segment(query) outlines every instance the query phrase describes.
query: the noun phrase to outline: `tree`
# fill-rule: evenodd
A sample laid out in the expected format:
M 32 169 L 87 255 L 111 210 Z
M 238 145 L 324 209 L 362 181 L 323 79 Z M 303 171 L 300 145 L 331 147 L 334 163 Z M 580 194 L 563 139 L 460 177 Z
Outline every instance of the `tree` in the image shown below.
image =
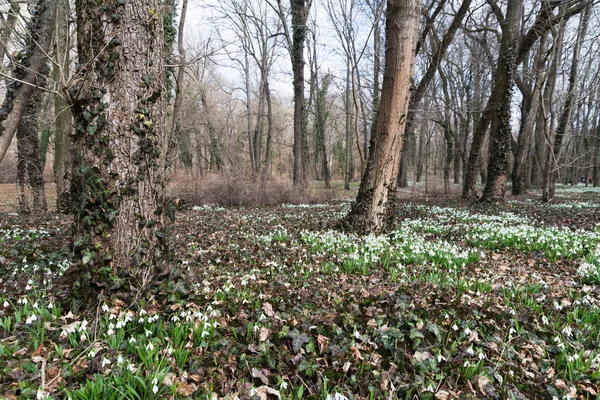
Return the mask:
M 17 68 L 14 76 L 15 80 L 8 85 L 7 90 L 0 114 L 0 163 L 1 163 L 19 126 L 34 93 L 39 90 L 38 80 L 45 76 L 44 72 L 47 71 L 48 55 L 50 51 L 56 14 L 56 0 L 37 0 L 34 6 L 29 31 L 31 40 L 27 40 L 27 48 L 23 50 L 18 63 L 24 68 Z
M 488 0 L 499 19 L 502 32 L 502 36 L 491 98 L 492 105 L 489 159 L 488 164 L 488 177 L 481 201 L 495 202 L 503 199 L 508 173 L 512 134 L 511 129 L 511 106 L 516 68 L 520 22 L 522 17 L 520 15 L 524 0 L 509 0 L 505 17 L 494 0 Z
M 107 291 L 120 290 L 144 290 L 160 275 L 168 273 L 164 261 L 167 252 L 164 216 L 168 211 L 165 199 L 165 171 L 162 156 L 167 137 L 164 124 L 165 100 L 164 44 L 162 8 L 161 0 L 139 0 L 100 2 L 92 0 L 76 0 L 76 6 L 79 67 L 76 78 L 68 90 L 73 104 L 74 130 L 77 155 L 73 167 L 74 256 L 81 261 L 81 288 L 103 288 Z
M 54 172 L 56 187 L 56 205 L 57 211 L 67 213 L 70 209 L 70 188 L 72 172 L 71 167 L 71 152 L 73 145 L 71 137 L 72 125 L 72 116 L 70 108 L 63 94 L 57 92 L 54 96 L 55 122 Z M 68 0 L 59 0 L 57 7 L 57 15 L 54 62 L 52 78 L 62 86 L 67 80 L 69 76 L 69 20 L 70 16 Z
M 558 173 L 558 160 L 561 149 L 563 139 L 570 124 L 574 102 L 576 98 L 577 79 L 578 73 L 579 57 L 581 49 L 586 32 L 592 5 L 591 2 L 585 9 L 581 16 L 569 74 L 569 84 L 566 95 L 565 103 L 559 118 L 558 125 L 555 134 L 552 149 L 548 151 L 546 158 L 544 173 L 545 173 L 542 197 L 543 202 L 548 202 L 554 197 L 555 187 L 555 183 Z
M 277 7 L 271 5 L 277 13 L 282 22 L 283 32 L 286 39 L 292 65 L 293 80 L 294 114 L 293 130 L 294 134 L 293 147 L 293 185 L 299 188 L 303 188 L 307 186 L 307 172 L 304 168 L 308 154 L 304 154 L 308 150 L 306 144 L 307 140 L 304 128 L 304 48 L 307 31 L 307 21 L 312 4 L 312 0 L 290 0 L 291 22 L 291 33 L 289 28 L 281 0 L 277 0 Z
M 420 12 L 420 0 L 388 0 L 386 15 L 386 46 L 384 76 L 375 134 L 371 139 L 368 163 L 362 178 L 357 198 L 345 220 L 346 224 L 355 230 L 379 232 L 385 229 L 393 217 L 396 186 L 402 143 L 402 137 L 406 124 L 410 93 L 410 82 L 414 68 L 414 47 L 416 42 Z

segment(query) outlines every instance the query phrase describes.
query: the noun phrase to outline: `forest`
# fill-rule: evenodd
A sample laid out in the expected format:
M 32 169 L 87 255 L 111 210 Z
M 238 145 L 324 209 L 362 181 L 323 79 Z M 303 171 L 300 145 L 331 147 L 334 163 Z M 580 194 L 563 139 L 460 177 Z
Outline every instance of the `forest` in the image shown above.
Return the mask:
M 424 399 L 598 399 L 600 393 L 600 0 L 0 0 L 0 399 Z

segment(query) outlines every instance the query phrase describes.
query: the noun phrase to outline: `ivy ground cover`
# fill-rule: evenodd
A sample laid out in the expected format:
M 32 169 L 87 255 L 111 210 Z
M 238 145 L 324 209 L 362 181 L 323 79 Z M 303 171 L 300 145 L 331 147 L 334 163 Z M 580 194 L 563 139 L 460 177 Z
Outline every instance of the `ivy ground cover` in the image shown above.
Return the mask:
M 179 214 L 171 232 L 176 265 L 186 273 L 186 281 L 173 283 L 168 293 L 158 293 L 148 301 L 127 304 L 112 298 L 103 298 L 91 309 L 74 302 L 69 310 L 60 302 L 67 291 L 62 278 L 71 263 L 68 247 L 69 221 L 60 215 L 42 220 L 3 213 L 0 226 L 0 392 L 4 398 L 108 399 L 235 398 L 277 399 L 500 398 L 596 399 L 600 390 L 600 229 L 597 202 L 567 197 L 562 206 L 542 206 L 533 202 L 517 202 L 493 209 L 450 203 L 401 203 L 395 229 L 384 236 L 361 236 L 336 230 L 336 222 L 348 211 L 349 203 L 247 208 L 196 207 Z

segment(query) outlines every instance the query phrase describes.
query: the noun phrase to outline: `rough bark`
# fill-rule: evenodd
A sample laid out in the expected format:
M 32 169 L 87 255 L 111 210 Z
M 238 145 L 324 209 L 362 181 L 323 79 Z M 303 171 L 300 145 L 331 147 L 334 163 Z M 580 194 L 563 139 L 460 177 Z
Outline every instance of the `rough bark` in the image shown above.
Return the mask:
M 498 65 L 496 69 L 492 94 L 493 107 L 494 111 L 491 118 L 490 147 L 488 165 L 488 176 L 481 200 L 485 202 L 495 202 L 503 200 L 508 173 L 512 134 L 510 122 L 511 118 L 511 104 L 514 86 L 514 76 L 517 66 L 516 62 L 518 46 L 518 37 L 521 19 L 520 14 L 524 0 L 509 0 L 505 17 L 501 22 L 502 38 L 499 53 Z
M 375 135 L 371 139 L 369 158 L 361 183 L 357 198 L 345 220 L 347 225 L 356 230 L 374 232 L 381 232 L 389 225 L 394 215 L 394 203 L 403 135 L 406 124 L 410 93 L 410 82 L 414 67 L 414 51 L 421 5 L 419 0 L 388 0 L 386 15 L 386 47 L 383 85 Z
M 315 83 L 317 86 L 317 98 L 315 104 L 315 124 L 314 128 L 315 134 L 315 145 L 316 151 L 320 153 L 321 169 L 321 175 L 324 181 L 325 188 L 330 189 L 331 187 L 331 174 L 329 169 L 328 158 L 325 136 L 325 127 L 329 114 L 329 113 L 326 109 L 326 98 L 331 80 L 331 76 L 327 75 L 320 81 L 318 77 L 318 68 L 315 71 Z
M 20 52 L 15 61 L 23 68 L 13 76 L 18 79 L 8 84 L 4 101 L 0 114 L 0 164 L 3 160 L 28 106 L 31 97 L 38 88 L 38 81 L 44 76 L 43 72 L 47 67 L 47 55 L 50 51 L 56 15 L 56 0 L 38 0 L 35 4 L 29 26 L 30 35 L 26 43 L 26 48 Z
M 349 55 L 347 55 L 346 72 L 346 79 L 345 98 L 344 102 L 345 106 L 345 157 L 344 180 L 344 190 L 350 190 L 350 182 L 354 171 L 352 145 L 353 145 L 352 128 L 352 111 L 350 100 L 350 79 L 351 73 L 350 68 L 350 60 Z
M 70 209 L 70 189 L 72 173 L 71 168 L 71 151 L 73 147 L 71 134 L 72 130 L 72 115 L 69 105 L 62 94 L 54 94 L 55 119 L 54 162 L 54 178 L 56 186 L 56 208 L 58 212 L 67 213 Z M 55 47 L 55 62 L 53 68 L 53 78 L 55 82 L 63 83 L 67 81 L 69 73 L 69 17 L 69 0 L 59 0 L 57 7 L 57 17 Z
M 576 98 L 577 78 L 580 52 L 586 33 L 592 5 L 591 2 L 585 9 L 581 16 L 569 74 L 569 83 L 564 106 L 559 118 L 552 148 L 552 151 L 548 151 L 546 158 L 546 165 L 542 198 L 542 202 L 548 202 L 554 197 L 555 187 L 555 183 L 558 176 L 558 160 L 560 153 L 563 140 L 570 124 L 574 102 Z
M 170 270 L 166 263 L 167 249 L 164 215 L 174 216 L 174 205 L 168 206 L 165 197 L 165 181 L 164 150 L 167 137 L 165 130 L 165 88 L 163 14 L 161 0 L 113 0 L 100 3 L 94 0 L 76 0 L 76 6 L 79 66 L 78 78 L 69 89 L 73 104 L 74 127 L 77 156 L 75 160 L 72 195 L 74 199 L 74 244 L 73 253 L 81 268 L 76 291 L 103 288 L 107 291 L 117 291 L 131 295 L 144 291 Z
M 8 0 L 8 10 L 6 13 L 6 19 L 2 16 L 0 16 L 2 19 L 2 28 L 0 34 L 0 62 L 3 60 L 8 50 L 8 45 L 16 24 L 17 16 L 19 13 L 20 3 L 16 0 Z

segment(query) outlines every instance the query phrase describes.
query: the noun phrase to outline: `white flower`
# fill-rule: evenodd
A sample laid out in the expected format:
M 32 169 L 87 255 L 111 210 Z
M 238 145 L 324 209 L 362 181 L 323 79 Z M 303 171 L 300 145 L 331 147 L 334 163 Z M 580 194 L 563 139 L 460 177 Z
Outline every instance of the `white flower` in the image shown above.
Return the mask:
M 114 330 L 111 328 L 110 327 L 107 331 L 107 335 L 112 336 L 114 334 Z
M 474 351 L 472 347 L 468 347 L 470 348 L 467 348 L 466 352 L 468 353 L 466 354 L 473 355 L 474 355 Z
M 459 329 L 457 325 L 455 324 L 453 324 L 452 327 L 453 330 L 456 331 Z
M 96 353 L 96 351 L 94 350 L 90 350 L 88 354 L 88 357 L 91 358 L 95 357 Z
M 87 338 L 86 334 L 84 333 L 81 335 L 80 342 L 84 342 Z
M 47 306 L 48 309 L 53 309 L 54 307 L 53 303 L 49 303 Z
M 117 358 L 117 364 L 122 364 L 124 360 L 122 356 L 123 355 L 119 355 Z
M 129 363 L 128 368 L 133 374 L 136 370 L 136 368 L 134 364 L 130 364 Z
M 9 306 L 9 305 L 8 301 L 5 300 L 3 304 L 4 309 L 5 308 L 8 308 Z
M 565 326 L 562 331 L 562 333 L 569 337 L 572 335 L 572 330 L 570 326 Z
M 111 363 L 111 361 L 105 358 L 103 358 L 101 362 L 101 367 L 105 367 L 106 365 L 110 365 Z
M 29 324 L 37 320 L 37 316 L 34 314 L 33 314 L 26 319 L 26 324 Z
M 146 345 L 146 349 L 149 351 L 152 351 L 154 348 L 153 344 L 151 343 L 153 342 L 148 342 L 147 347 Z
M 445 361 L 446 359 L 445 357 L 440 354 L 437 358 L 438 362 Z
M 288 385 L 286 381 L 282 381 L 280 385 L 280 389 L 283 390 L 287 389 L 288 387 Z
M 481 360 L 485 359 L 485 354 L 481 352 L 478 354 L 478 358 Z
M 36 399 L 38 400 L 42 400 L 48 398 L 48 394 L 44 391 L 40 389 L 38 389 L 36 395 Z
M 129 343 L 132 344 L 136 343 L 138 341 L 135 339 L 136 338 L 132 336 L 129 340 Z
M 544 315 L 542 317 L 542 322 L 544 325 L 548 325 L 549 323 L 549 322 L 548 318 Z
M 145 330 L 145 334 L 147 338 L 148 337 L 151 335 L 152 335 L 152 331 L 148 330 Z
M 108 312 L 109 310 L 109 308 L 107 304 L 105 302 L 102 306 L 102 311 L 104 312 Z

